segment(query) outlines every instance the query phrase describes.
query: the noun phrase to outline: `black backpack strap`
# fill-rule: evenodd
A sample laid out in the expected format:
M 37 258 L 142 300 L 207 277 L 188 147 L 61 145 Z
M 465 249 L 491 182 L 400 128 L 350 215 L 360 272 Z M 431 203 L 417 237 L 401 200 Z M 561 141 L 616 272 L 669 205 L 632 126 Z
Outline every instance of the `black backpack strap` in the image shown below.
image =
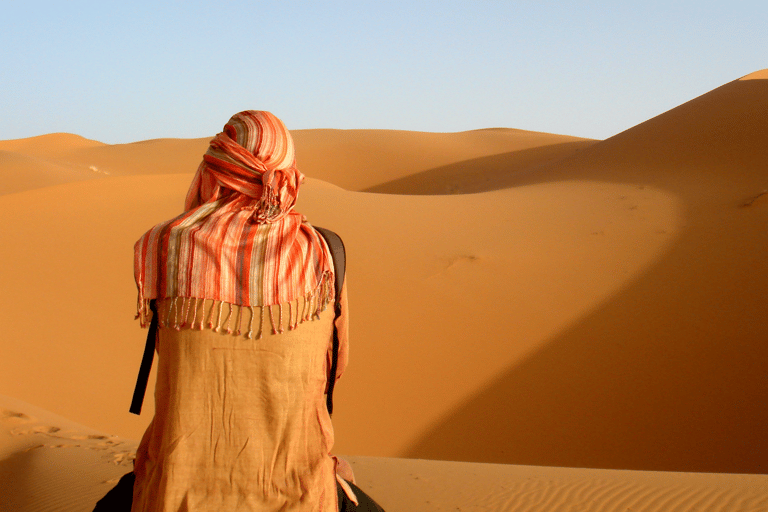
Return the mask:
M 143 355 L 132 400 L 130 408 L 130 412 L 137 415 L 140 414 L 153 361 L 158 325 L 158 314 L 156 306 L 156 302 L 153 298 L 149 305 L 152 312 L 152 317 L 148 331 L 147 338 Z
M 341 238 L 334 232 L 324 228 L 314 227 L 324 238 L 331 251 L 335 273 L 335 289 L 336 293 L 334 310 L 335 314 L 333 334 L 333 341 L 332 358 L 326 399 L 326 403 L 329 414 L 333 413 L 333 406 L 332 395 L 335 384 L 338 365 L 339 339 L 335 321 L 341 314 L 341 292 L 344 281 L 345 267 L 346 260 L 345 247 Z

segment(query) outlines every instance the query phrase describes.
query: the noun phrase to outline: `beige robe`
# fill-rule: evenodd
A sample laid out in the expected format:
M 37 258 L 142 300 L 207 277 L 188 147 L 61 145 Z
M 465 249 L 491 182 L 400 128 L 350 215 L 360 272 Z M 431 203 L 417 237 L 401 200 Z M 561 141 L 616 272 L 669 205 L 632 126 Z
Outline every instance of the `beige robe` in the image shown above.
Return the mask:
M 337 511 L 336 460 L 329 454 L 335 439 L 324 396 L 330 364 L 334 313 L 331 305 L 316 319 L 300 323 L 295 330 L 287 330 L 289 311 L 284 307 L 284 333 L 273 334 L 267 309 L 263 313 L 263 336 L 259 339 L 205 329 L 163 327 L 163 320 L 170 317 L 170 299 L 158 303 L 161 322 L 157 344 L 157 381 L 155 393 L 155 415 L 140 443 L 135 464 L 136 479 L 132 512 L 267 511 Z M 342 301 L 343 314 L 337 321 L 340 343 L 337 378 L 344 372 L 348 354 L 346 289 Z M 209 314 L 212 304 L 206 300 L 204 307 Z

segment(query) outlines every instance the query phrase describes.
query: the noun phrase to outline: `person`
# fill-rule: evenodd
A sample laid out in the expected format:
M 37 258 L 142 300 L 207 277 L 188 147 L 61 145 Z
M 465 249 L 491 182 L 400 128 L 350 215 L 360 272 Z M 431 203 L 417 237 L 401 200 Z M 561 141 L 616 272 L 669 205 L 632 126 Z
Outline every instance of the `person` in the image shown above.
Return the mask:
M 235 114 L 211 141 L 189 189 L 182 214 L 147 231 L 135 245 L 135 277 L 139 293 L 137 317 L 145 328 L 156 311 L 158 326 L 156 346 L 158 361 L 154 416 L 142 438 L 135 458 L 132 511 L 329 511 L 382 510 L 356 485 L 348 464 L 330 454 L 335 436 L 324 396 L 330 382 L 342 377 L 348 358 L 348 322 L 346 284 L 341 289 L 341 312 L 336 318 L 328 305 L 335 300 L 333 259 L 325 239 L 294 207 L 304 175 L 296 168 L 293 140 L 282 122 L 268 111 L 246 111 Z M 339 341 L 337 371 L 331 376 L 331 339 L 335 326 Z

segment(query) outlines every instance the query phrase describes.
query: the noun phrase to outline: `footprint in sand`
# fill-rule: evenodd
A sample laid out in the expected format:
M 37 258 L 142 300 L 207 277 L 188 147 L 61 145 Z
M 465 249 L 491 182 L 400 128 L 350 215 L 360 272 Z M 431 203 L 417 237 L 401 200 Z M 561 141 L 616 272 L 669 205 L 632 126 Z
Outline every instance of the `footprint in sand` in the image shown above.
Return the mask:
M 28 425 L 35 423 L 37 419 L 20 412 L 0 408 L 0 422 L 12 425 L 23 425 L 10 430 L 11 434 L 20 436 L 41 434 L 60 441 L 46 444 L 37 444 L 28 448 L 27 450 L 42 448 L 81 448 L 96 451 L 104 451 L 112 463 L 118 465 L 130 465 L 135 457 L 135 449 L 126 449 L 125 442 L 114 436 L 95 434 L 86 434 L 68 431 L 64 431 L 59 427 L 47 425 Z
M 0 409 L 0 420 L 4 423 L 14 424 L 23 423 L 28 423 L 35 422 L 36 419 L 23 413 L 15 411 L 3 409 Z
M 135 458 L 136 454 L 135 450 L 131 450 L 129 451 L 124 451 L 116 452 L 112 453 L 113 460 L 111 461 L 116 465 L 127 466 L 132 465 L 132 463 Z
M 25 435 L 42 434 L 47 435 L 51 437 L 61 437 L 53 435 L 61 430 L 60 428 L 53 426 L 37 426 L 30 428 L 16 428 L 11 431 L 12 434 L 17 435 Z

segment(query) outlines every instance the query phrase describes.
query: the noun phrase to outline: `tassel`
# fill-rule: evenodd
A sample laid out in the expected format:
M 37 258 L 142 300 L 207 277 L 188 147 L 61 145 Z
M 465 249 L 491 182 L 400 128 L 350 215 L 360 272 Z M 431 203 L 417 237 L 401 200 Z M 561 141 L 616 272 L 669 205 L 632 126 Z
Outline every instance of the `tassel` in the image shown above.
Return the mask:
M 137 302 L 137 314 L 135 319 L 139 319 L 141 328 L 146 327 L 148 322 L 149 300 L 140 298 Z
M 215 306 L 215 300 L 212 299 L 211 307 L 209 313 L 208 329 L 213 329 L 214 325 L 213 324 L 213 318 Z
M 194 299 L 193 319 L 192 317 L 190 328 L 193 329 L 195 328 L 195 321 L 197 317 L 198 305 L 198 300 L 199 299 L 195 298 Z
M 232 334 L 230 327 L 231 318 L 232 314 L 232 304 L 228 303 L 227 302 L 228 308 L 229 306 L 227 317 L 221 322 L 221 326 L 223 329 L 224 325 L 224 321 L 226 321 L 226 328 L 225 332 L 228 334 Z
M 185 327 L 186 325 L 186 315 L 185 310 L 189 311 L 188 310 L 190 298 L 184 297 L 182 299 L 181 312 L 182 318 L 181 316 L 181 321 L 180 325 L 178 325 L 177 330 L 181 330 L 180 329 Z M 178 324 L 178 320 L 177 323 Z
M 276 324 L 272 307 L 270 304 L 269 309 L 270 318 L 272 326 L 272 334 L 274 335 L 278 334 L 278 332 L 276 328 Z
M 218 310 L 218 314 L 215 327 L 213 330 L 214 332 L 218 332 L 220 331 L 221 323 L 221 317 L 223 305 L 223 301 L 220 301 L 219 307 Z
M 182 311 L 183 307 L 184 299 L 182 296 L 181 300 L 182 304 L 180 305 L 177 303 L 180 301 L 176 300 L 180 297 L 176 297 L 174 301 L 174 324 L 173 326 L 174 330 L 179 331 L 181 326 L 179 325 L 180 319 L 180 315 Z
M 137 299 L 137 312 L 133 320 L 140 319 L 140 326 L 143 328 L 145 325 L 145 313 L 144 304 L 145 302 L 140 295 Z
M 242 314 L 243 306 L 238 306 L 237 312 L 236 323 L 235 321 L 236 326 L 236 329 L 234 333 L 235 336 L 239 336 L 241 334 Z
M 249 329 L 246 335 L 247 339 L 252 339 L 253 331 L 253 322 L 255 313 L 254 311 L 254 307 L 250 305 L 249 310 L 250 308 L 250 314 Z
M 199 328 L 201 331 L 204 327 L 206 308 L 205 304 L 206 300 L 206 299 L 202 298 L 198 301 L 200 302 L 199 307 L 200 305 L 200 317 Z
M 160 322 L 160 326 L 167 327 L 171 325 L 171 315 L 175 298 L 174 298 L 169 301 L 165 301 L 166 304 L 168 304 L 168 311 L 166 317 L 165 323 Z

